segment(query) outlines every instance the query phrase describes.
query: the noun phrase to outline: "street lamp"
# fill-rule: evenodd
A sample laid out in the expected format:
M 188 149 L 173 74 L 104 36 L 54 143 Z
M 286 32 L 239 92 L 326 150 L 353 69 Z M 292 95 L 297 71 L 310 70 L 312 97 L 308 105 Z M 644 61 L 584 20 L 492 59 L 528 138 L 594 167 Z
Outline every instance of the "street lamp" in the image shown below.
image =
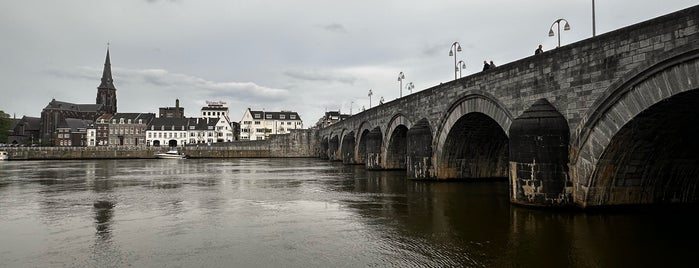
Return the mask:
M 554 36 L 554 33 L 552 29 L 554 25 L 558 24 L 558 47 L 560 47 L 560 22 L 563 21 L 565 22 L 564 29 L 564 31 L 570 30 L 570 27 L 568 21 L 564 19 L 556 19 L 558 20 L 554 21 L 550 28 L 550 30 L 548 34 L 550 38 L 551 37 Z
M 413 90 L 414 86 L 413 82 L 409 82 L 406 86 L 406 88 L 410 91 L 408 92 L 412 93 L 412 88 Z
M 463 77 L 462 76 L 462 70 L 466 68 L 465 62 L 464 62 L 461 60 L 456 64 L 455 69 L 455 70 L 459 72 L 459 78 Z
M 592 30 L 593 36 L 594 38 L 596 34 L 595 31 L 595 2 L 596 1 L 592 0 Z
M 451 46 L 449 53 L 449 56 L 453 56 L 454 58 L 454 66 L 458 68 L 458 66 L 456 62 L 456 52 L 461 52 L 462 50 L 460 45 L 458 42 L 454 42 Z M 457 70 L 455 70 L 455 81 L 457 78 Z
M 405 76 L 403 72 L 400 72 L 398 78 L 399 83 L 399 87 L 400 93 L 399 98 L 402 97 L 402 80 L 406 79 L 405 78 Z
M 371 98 L 373 94 L 372 90 L 370 89 L 368 93 L 368 96 L 370 100 L 370 110 L 372 106 L 371 103 Z

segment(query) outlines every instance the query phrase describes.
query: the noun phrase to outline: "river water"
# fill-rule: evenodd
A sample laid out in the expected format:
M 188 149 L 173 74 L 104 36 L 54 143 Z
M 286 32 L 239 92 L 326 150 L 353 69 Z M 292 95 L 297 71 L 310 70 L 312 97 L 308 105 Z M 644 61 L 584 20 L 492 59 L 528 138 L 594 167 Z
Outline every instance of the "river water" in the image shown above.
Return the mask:
M 699 222 L 696 208 L 662 208 L 596 212 L 549 211 L 512 206 L 508 201 L 507 182 L 428 182 L 407 180 L 402 171 L 367 171 L 361 166 L 349 166 L 317 159 L 189 159 L 177 160 L 0 161 L 0 267 L 433 267 L 647 267 L 692 265 L 699 250 Z

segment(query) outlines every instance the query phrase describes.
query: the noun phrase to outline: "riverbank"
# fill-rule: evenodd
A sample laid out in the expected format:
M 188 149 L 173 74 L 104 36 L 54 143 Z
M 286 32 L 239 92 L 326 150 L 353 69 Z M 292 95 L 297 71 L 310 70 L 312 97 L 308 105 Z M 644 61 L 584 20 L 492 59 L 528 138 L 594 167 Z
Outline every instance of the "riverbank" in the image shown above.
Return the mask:
M 182 146 L 173 148 L 165 146 L 109 146 L 87 147 L 4 147 L 0 150 L 8 152 L 9 160 L 64 160 L 87 159 L 150 159 L 155 158 L 155 154 L 172 149 L 176 149 L 192 158 L 285 158 L 318 157 L 318 148 L 314 130 L 296 130 L 289 134 L 271 136 L 268 140 L 254 141 L 240 141 L 225 143 L 218 143 L 210 145 Z

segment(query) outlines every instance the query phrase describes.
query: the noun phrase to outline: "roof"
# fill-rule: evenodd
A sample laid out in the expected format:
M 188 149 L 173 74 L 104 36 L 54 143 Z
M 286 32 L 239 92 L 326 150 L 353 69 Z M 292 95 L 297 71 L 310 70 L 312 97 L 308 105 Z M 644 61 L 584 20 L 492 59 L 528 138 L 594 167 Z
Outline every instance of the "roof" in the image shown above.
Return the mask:
M 154 117 L 155 119 L 155 114 L 153 113 L 118 113 L 114 114 L 106 114 L 102 115 L 95 120 L 98 121 L 102 119 L 107 120 L 113 120 L 111 119 L 119 120 L 123 118 L 126 122 L 130 119 L 135 122 L 139 119 L 142 119 L 147 125 Z
M 58 124 L 57 128 L 70 128 L 72 133 L 80 129 L 85 129 L 92 124 L 92 120 L 86 120 L 71 118 L 66 118 L 66 119 L 62 121 Z
M 109 49 L 107 49 L 106 57 L 103 72 L 103 74 L 101 79 L 101 83 L 98 88 L 114 89 L 116 90 L 115 85 L 114 87 L 113 80 L 111 70 L 111 66 L 109 53 Z
M 226 107 L 215 107 L 209 106 L 207 107 L 202 107 L 201 111 L 228 111 L 228 108 Z
M 102 105 L 103 104 L 78 104 L 66 102 L 59 101 L 53 100 L 43 109 L 62 110 L 70 111 L 85 112 L 97 112 Z
M 155 130 L 165 129 L 166 130 L 172 130 L 174 126 L 174 130 L 182 130 L 183 125 L 185 130 L 189 130 L 189 126 L 194 126 L 194 130 L 208 130 L 210 126 L 215 127 L 219 119 L 201 118 L 154 118 L 148 125 L 147 129 L 151 129 L 151 126 Z
M 276 120 L 301 120 L 301 119 L 297 112 L 289 111 L 274 112 L 258 111 L 253 111 L 248 108 L 248 110 L 253 118 L 254 119 L 269 119 Z M 258 118 L 254 117 L 257 113 L 261 116 Z M 295 115 L 295 119 L 291 119 L 291 115 Z M 271 115 L 271 118 L 267 118 L 268 115 Z M 281 118 L 282 115 L 284 115 L 284 119 Z

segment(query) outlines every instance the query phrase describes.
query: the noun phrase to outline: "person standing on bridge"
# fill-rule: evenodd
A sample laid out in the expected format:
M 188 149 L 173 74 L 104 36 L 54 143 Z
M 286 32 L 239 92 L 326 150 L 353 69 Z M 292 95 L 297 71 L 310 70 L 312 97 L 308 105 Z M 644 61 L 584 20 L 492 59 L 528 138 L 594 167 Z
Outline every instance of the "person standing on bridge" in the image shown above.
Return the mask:
M 489 63 L 489 65 L 490 67 L 488 68 L 492 69 L 496 67 L 497 66 L 493 63 L 492 59 Z
M 490 65 L 487 61 L 484 61 L 483 71 L 487 71 L 486 70 L 490 69 L 491 66 Z
M 542 46 L 541 43 L 535 51 L 535 55 L 539 54 L 543 52 Z

